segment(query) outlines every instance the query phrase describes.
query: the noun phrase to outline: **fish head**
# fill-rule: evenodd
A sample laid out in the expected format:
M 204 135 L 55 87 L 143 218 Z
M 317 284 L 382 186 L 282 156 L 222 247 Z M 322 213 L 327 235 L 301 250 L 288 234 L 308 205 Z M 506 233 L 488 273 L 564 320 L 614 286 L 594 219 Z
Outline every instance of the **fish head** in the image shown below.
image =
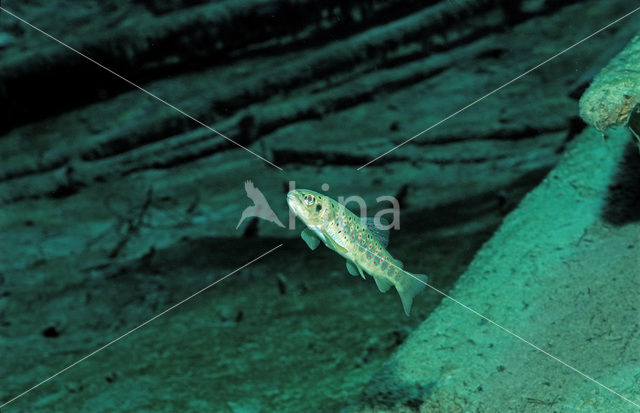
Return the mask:
M 294 213 L 298 217 L 309 227 L 316 227 L 321 225 L 323 213 L 326 207 L 327 198 L 314 191 L 303 189 L 296 189 L 287 193 L 287 202 L 290 208 Z

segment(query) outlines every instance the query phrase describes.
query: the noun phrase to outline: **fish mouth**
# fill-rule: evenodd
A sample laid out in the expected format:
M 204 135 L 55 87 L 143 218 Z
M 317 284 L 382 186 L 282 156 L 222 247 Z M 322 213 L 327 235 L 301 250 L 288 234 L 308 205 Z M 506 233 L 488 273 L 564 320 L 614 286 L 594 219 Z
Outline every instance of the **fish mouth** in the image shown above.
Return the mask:
M 298 205 L 299 201 L 294 191 L 291 191 L 287 193 L 287 202 L 290 208 L 295 212 L 297 212 L 296 208 Z

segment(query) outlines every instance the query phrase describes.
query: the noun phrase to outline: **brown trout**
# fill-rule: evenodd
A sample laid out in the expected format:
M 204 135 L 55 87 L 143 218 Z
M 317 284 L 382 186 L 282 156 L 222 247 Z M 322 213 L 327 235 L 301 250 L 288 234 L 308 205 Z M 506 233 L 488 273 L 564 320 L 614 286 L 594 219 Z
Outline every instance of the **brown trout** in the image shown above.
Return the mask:
M 299 189 L 290 191 L 287 195 L 287 201 L 290 208 L 303 222 L 306 226 L 301 235 L 303 239 L 312 250 L 316 249 L 321 242 L 345 258 L 348 271 L 351 275 L 360 275 L 365 278 L 365 272 L 372 276 L 381 292 L 386 292 L 393 285 L 399 293 L 405 313 L 409 315 L 414 297 L 424 288 L 428 279 L 426 275 L 410 273 L 404 270 L 402 262 L 393 258 L 386 249 L 388 241 L 388 232 L 380 229 L 374 223 L 374 218 L 360 218 L 334 199 L 310 190 Z

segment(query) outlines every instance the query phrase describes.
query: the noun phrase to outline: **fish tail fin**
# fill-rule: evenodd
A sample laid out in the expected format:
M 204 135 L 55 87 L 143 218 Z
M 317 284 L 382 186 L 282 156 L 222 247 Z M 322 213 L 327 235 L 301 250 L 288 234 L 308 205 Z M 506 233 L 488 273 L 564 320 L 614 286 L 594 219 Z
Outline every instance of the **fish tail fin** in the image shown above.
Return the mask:
M 402 281 L 395 286 L 400 296 L 406 316 L 409 316 L 414 297 L 424 289 L 429 278 L 423 274 L 413 274 L 406 271 L 402 271 L 405 273 Z

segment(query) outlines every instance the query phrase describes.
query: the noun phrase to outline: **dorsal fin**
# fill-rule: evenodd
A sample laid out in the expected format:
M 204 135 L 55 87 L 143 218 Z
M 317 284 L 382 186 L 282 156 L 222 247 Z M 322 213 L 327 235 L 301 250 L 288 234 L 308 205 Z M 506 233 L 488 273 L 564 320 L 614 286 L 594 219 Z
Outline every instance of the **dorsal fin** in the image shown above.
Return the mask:
M 398 268 L 403 269 L 403 262 L 399 260 L 394 258 L 390 258 L 391 263 L 398 267 Z
M 378 242 L 379 242 L 386 248 L 389 242 L 389 230 L 380 228 L 380 225 L 385 227 L 385 228 L 389 226 L 389 222 L 384 218 L 380 216 L 378 225 L 376 225 L 375 218 L 368 217 L 363 220 L 363 225 L 367 225 L 366 226 Z

